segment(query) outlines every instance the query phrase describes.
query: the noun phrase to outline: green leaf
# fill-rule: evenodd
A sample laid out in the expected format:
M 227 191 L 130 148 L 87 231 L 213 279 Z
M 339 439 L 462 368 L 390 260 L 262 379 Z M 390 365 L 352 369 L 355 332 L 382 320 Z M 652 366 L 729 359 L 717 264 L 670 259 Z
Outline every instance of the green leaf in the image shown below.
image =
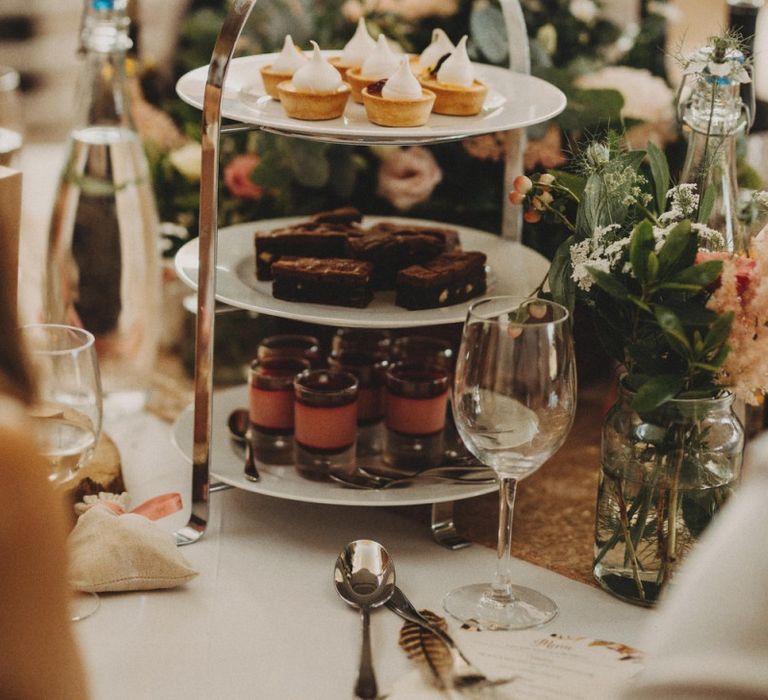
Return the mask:
M 576 218 L 576 232 L 580 239 L 591 237 L 596 228 L 605 224 L 601 223 L 603 217 L 601 212 L 605 210 L 604 203 L 607 198 L 607 191 L 603 180 L 598 174 L 593 174 L 587 179 Z
M 686 268 L 672 278 L 669 282 L 697 285 L 703 288 L 713 283 L 719 276 L 722 270 L 723 262 L 719 260 L 711 260 Z
M 552 260 L 548 274 L 549 287 L 554 301 L 560 303 L 572 313 L 575 302 L 576 287 L 572 275 L 572 269 L 570 253 L 570 248 L 574 241 L 573 235 L 564 241 L 558 248 Z
M 601 289 L 614 298 L 625 301 L 628 297 L 628 290 L 614 277 L 610 274 L 596 268 L 588 266 L 587 269 L 594 281 Z
M 641 413 L 651 411 L 670 399 L 674 398 L 683 387 L 683 379 L 675 375 L 658 375 L 653 377 L 643 384 L 638 390 L 632 402 L 632 408 Z
M 548 171 L 557 178 L 558 183 L 566 187 L 580 199 L 582 198 L 586 183 L 586 178 L 582 176 L 572 173 L 557 169 Z
M 716 196 L 716 192 L 714 187 L 710 186 L 704 192 L 701 196 L 699 204 L 699 209 L 697 219 L 697 223 L 706 223 L 712 212 L 714 207 Z
M 657 279 L 659 270 L 659 260 L 657 255 L 654 251 L 650 251 L 648 258 L 648 278 L 650 282 L 654 282 Z
M 647 151 L 649 159 L 652 177 L 654 182 L 657 211 L 664 212 L 666 208 L 667 191 L 669 190 L 670 177 L 669 167 L 664 153 L 653 143 L 649 141 L 647 145 Z
M 635 296 L 630 294 L 628 297 L 631 302 L 644 311 L 650 314 L 654 313 L 653 312 L 650 306 L 645 302 L 641 299 Z
M 660 277 L 664 278 L 693 264 L 697 250 L 697 236 L 691 229 L 690 221 L 684 220 L 676 225 L 667 236 L 658 254 L 660 270 Z
M 671 346 L 674 351 L 679 355 L 687 359 L 691 353 L 691 347 L 683 326 L 679 318 L 671 309 L 661 306 L 656 306 L 655 311 L 655 317 Z
M 645 220 L 636 226 L 631 236 L 629 250 L 629 259 L 635 276 L 641 284 L 647 284 L 650 280 L 650 274 L 649 254 L 654 251 L 655 242 L 652 225 L 649 221 Z
M 727 340 L 730 334 L 732 324 L 735 316 L 734 312 L 727 312 L 720 315 L 717 319 L 711 326 L 704 340 L 705 351 L 708 352 L 719 349 Z

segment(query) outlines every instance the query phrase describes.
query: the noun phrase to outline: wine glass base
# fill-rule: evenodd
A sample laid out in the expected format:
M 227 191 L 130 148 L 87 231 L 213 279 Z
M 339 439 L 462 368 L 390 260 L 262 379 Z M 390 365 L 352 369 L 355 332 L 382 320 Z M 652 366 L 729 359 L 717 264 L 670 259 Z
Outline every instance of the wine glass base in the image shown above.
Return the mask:
M 100 598 L 96 593 L 86 592 L 75 592 L 71 595 L 70 606 L 70 621 L 75 622 L 85 619 L 95 613 L 100 606 Z
M 515 599 L 510 602 L 501 602 L 493 598 L 491 584 L 475 584 L 453 590 L 444 597 L 442 602 L 444 610 L 453 617 L 464 623 L 483 630 L 519 630 L 539 627 L 549 622 L 557 615 L 558 607 L 550 598 L 530 588 L 515 585 L 511 586 L 511 592 Z

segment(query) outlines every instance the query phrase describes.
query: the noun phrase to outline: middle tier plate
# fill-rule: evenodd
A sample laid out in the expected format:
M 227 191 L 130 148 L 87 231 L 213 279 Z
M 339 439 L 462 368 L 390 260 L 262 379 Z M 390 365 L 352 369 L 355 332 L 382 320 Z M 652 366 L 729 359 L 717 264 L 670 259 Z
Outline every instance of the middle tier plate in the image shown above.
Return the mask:
M 364 309 L 318 304 L 290 302 L 274 298 L 271 293 L 271 282 L 261 282 L 256 279 L 255 264 L 254 232 L 305 221 L 307 217 L 288 217 L 226 227 L 219 231 L 218 241 L 216 299 L 231 306 L 270 315 L 326 325 L 377 328 L 403 328 L 464 322 L 469 302 L 440 308 L 410 311 L 394 305 L 394 291 L 377 292 L 373 301 Z M 453 228 L 458 231 L 463 249 L 480 251 L 486 254 L 488 261 L 488 295 L 528 295 L 536 288 L 548 270 L 549 263 L 542 255 L 518 243 L 503 239 L 498 236 L 466 227 L 418 219 L 366 216 L 363 223 L 368 226 L 383 220 Z M 197 289 L 199 262 L 198 238 L 182 246 L 176 256 L 175 263 L 178 276 L 193 289 Z
M 228 415 L 235 409 L 247 406 L 248 400 L 247 387 L 243 385 L 213 393 L 213 426 L 211 444 L 211 471 L 212 477 L 232 486 L 259 494 L 290 500 L 341 506 L 406 506 L 460 500 L 497 491 L 497 485 L 483 485 L 442 483 L 431 481 L 415 482 L 406 487 L 381 490 L 360 490 L 347 488 L 332 482 L 317 482 L 303 479 L 292 466 L 258 465 L 261 479 L 258 483 L 247 480 L 243 474 L 243 456 L 234 449 L 226 428 Z M 173 442 L 190 463 L 192 459 L 193 421 L 193 406 L 189 406 L 178 418 L 173 428 Z

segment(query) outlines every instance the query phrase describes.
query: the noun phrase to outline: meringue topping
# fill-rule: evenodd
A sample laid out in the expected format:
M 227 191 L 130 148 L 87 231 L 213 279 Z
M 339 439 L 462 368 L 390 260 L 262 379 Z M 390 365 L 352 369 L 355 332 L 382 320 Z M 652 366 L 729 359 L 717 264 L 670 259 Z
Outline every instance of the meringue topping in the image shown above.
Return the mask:
M 301 91 L 319 93 L 328 93 L 336 91 L 342 84 L 341 73 L 322 56 L 318 44 L 312 40 L 313 52 L 311 59 L 296 71 L 292 79 L 293 84 L 296 89 Z
M 419 58 L 419 63 L 422 68 L 427 69 L 436 66 L 441 57 L 454 51 L 455 47 L 446 32 L 439 28 L 433 29 L 431 44 L 424 49 Z
M 296 70 L 307 63 L 307 58 L 301 51 L 296 48 L 290 34 L 287 34 L 285 38 L 282 50 L 270 67 L 273 72 L 290 76 L 294 74 Z
M 361 76 L 367 79 L 378 80 L 386 78 L 396 70 L 399 64 L 399 58 L 391 49 L 385 36 L 380 34 L 373 52 L 368 56 L 362 65 L 360 72 Z
M 355 33 L 350 40 L 344 47 L 341 56 L 341 62 L 348 67 L 361 67 L 363 63 L 376 47 L 376 43 L 367 30 L 364 18 L 360 16 Z
M 381 96 L 388 99 L 405 100 L 419 100 L 422 96 L 422 87 L 412 73 L 409 60 L 407 56 L 403 56 L 397 69 L 386 81 L 382 89 Z
M 449 85 L 454 85 L 464 87 L 471 87 L 474 80 L 474 72 L 472 64 L 468 56 L 466 46 L 468 35 L 464 35 L 454 50 L 450 55 L 442 64 L 436 75 L 438 83 Z

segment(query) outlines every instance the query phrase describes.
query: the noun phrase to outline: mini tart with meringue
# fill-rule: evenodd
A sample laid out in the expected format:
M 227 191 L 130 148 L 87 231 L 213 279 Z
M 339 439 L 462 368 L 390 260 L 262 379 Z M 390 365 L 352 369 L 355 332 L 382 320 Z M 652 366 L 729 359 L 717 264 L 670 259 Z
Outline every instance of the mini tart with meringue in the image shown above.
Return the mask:
M 424 125 L 428 119 L 435 101 L 435 95 L 432 91 L 423 88 L 412 74 L 408 57 L 403 57 L 400 65 L 395 73 L 388 78 L 363 88 L 362 97 L 367 116 L 372 123 L 387 127 L 415 127 Z
M 282 50 L 273 63 L 262 67 L 260 72 L 266 93 L 275 100 L 280 99 L 277 87 L 279 83 L 291 79 L 297 70 L 308 62 L 303 52 L 294 45 L 291 35 L 286 35 Z
M 480 81 L 475 79 L 470 86 L 444 84 L 430 76 L 423 75 L 418 79 L 424 89 L 432 91 L 436 97 L 432 111 L 437 114 L 456 116 L 473 116 L 478 114 L 482 109 L 488 91 L 486 85 Z
M 392 51 L 385 36 L 380 34 L 374 49 L 360 67 L 348 69 L 346 73 L 346 81 L 350 86 L 352 93 L 352 98 L 358 103 L 363 103 L 362 90 L 367 86 L 387 78 L 396 71 L 400 62 L 399 56 Z
M 480 113 L 488 91 L 486 85 L 474 77 L 474 70 L 466 49 L 467 36 L 465 35 L 450 55 L 437 66 L 435 70 L 422 74 L 419 79 L 422 86 L 434 92 L 436 96 L 433 113 L 456 116 L 472 116 Z
M 347 71 L 352 68 L 360 68 L 366 59 L 375 49 L 376 43 L 368 32 L 364 18 L 360 17 L 354 34 L 344 47 L 340 55 L 329 59 L 329 62 L 340 72 L 342 79 L 346 80 Z
M 280 82 L 277 87 L 280 99 L 286 114 L 290 117 L 303 120 L 326 120 L 340 117 L 343 113 L 350 94 L 350 87 L 341 78 L 339 72 L 324 59 L 316 42 L 312 41 L 313 55 L 309 62 L 296 71 L 291 80 Z

